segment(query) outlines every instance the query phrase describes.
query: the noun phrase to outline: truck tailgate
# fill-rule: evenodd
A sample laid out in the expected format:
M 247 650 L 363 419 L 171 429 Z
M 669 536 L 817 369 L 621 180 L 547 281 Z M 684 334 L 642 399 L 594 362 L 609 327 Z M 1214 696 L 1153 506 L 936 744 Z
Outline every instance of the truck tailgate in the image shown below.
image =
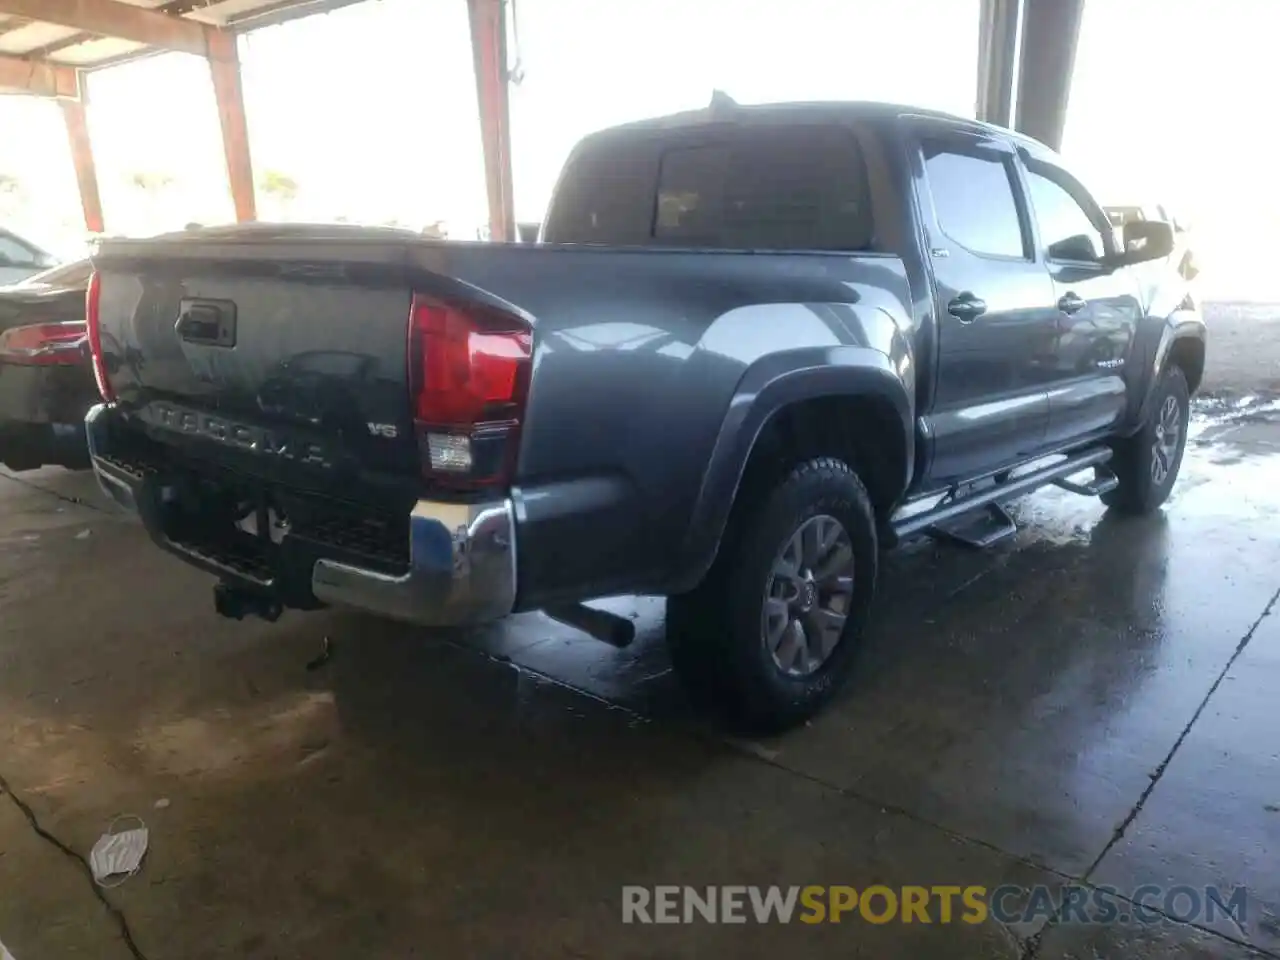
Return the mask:
M 405 265 L 406 242 L 398 237 L 353 238 L 338 228 L 331 236 L 291 238 L 288 229 L 256 229 L 212 237 L 108 243 L 98 257 L 100 337 L 107 377 L 123 414 L 152 437 L 228 467 L 296 486 L 333 490 L 336 483 L 350 484 L 353 497 L 399 478 L 417 477 L 419 466 L 407 381 L 407 334 L 412 283 Z

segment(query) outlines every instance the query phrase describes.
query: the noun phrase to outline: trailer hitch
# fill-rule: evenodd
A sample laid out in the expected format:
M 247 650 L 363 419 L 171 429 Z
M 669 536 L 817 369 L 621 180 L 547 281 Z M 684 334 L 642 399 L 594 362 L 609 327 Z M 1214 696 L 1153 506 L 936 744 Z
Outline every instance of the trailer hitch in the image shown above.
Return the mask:
M 283 605 L 278 599 L 263 593 L 250 590 L 225 582 L 220 582 L 213 587 L 215 610 L 219 615 L 240 621 L 248 616 L 256 616 L 271 622 L 278 620 L 283 611 Z

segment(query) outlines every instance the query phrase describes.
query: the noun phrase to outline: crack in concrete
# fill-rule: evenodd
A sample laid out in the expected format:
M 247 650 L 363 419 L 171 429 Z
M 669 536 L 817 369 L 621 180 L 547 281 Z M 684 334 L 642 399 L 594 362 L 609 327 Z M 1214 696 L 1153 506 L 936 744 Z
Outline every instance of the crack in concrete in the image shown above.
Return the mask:
M 1244 651 L 1262 623 L 1272 612 L 1280 598 L 1280 589 L 1277 589 L 1259 615 L 1243 636 L 1166 755 L 1149 778 L 1149 782 L 1127 815 L 1114 830 L 1111 838 L 1080 878 L 1080 882 L 1086 883 L 1105 858 L 1120 841 L 1129 827 L 1139 815 L 1166 771 L 1176 753 L 1187 737 L 1234 664 Z M 1175 920 L 1157 908 L 1156 912 L 1167 918 L 1256 951 L 1260 956 L 1280 958 L 1280 955 L 1260 947 L 1247 940 L 1239 940 L 1198 924 Z M 1036 956 L 1044 937 L 1061 920 L 1061 908 L 1042 928 L 1029 939 L 1022 960 L 1032 960 Z
M 1272 596 L 1263 611 L 1246 632 L 1194 712 L 1165 757 L 1150 776 L 1150 781 L 1126 817 L 1115 829 L 1111 838 L 1083 875 L 1085 880 L 1090 877 L 1106 856 L 1115 846 L 1138 815 L 1163 776 L 1174 756 L 1207 706 L 1210 700 L 1219 688 L 1233 665 L 1243 652 L 1265 618 L 1270 615 L 1280 596 L 1280 588 Z
M 87 879 L 91 891 L 115 922 L 122 940 L 135 960 L 146 960 L 145 956 L 137 946 L 126 918 L 123 913 L 107 899 L 104 892 L 94 879 L 92 872 L 86 861 L 69 846 L 42 826 L 31 807 L 15 793 L 4 776 L 0 774 L 0 792 L 9 797 L 35 834 L 74 862 L 79 872 Z
M 6 471 L 0 471 L 0 480 L 9 480 L 30 490 L 41 493 L 63 502 L 87 508 L 97 513 L 110 515 L 111 511 L 106 509 L 90 500 L 58 492 Z
M 790 767 L 759 750 L 757 744 L 716 735 L 685 724 L 663 724 L 688 735 L 694 740 L 716 748 L 726 749 L 795 777 L 808 781 L 863 804 L 900 816 L 916 824 L 936 830 L 950 838 L 988 850 L 1032 868 L 1071 881 L 1080 879 L 1041 862 L 1010 852 L 988 841 L 969 835 L 928 819 L 908 809 L 879 799 L 805 771 Z M 478 654 L 491 662 L 507 667 L 546 683 L 575 693 L 593 701 L 609 710 L 618 711 L 646 724 L 655 723 L 655 719 L 629 705 L 615 701 L 534 668 L 515 663 L 508 657 L 470 647 L 452 640 L 443 640 L 456 648 Z
M 1163 760 L 1151 775 L 1149 783 L 1101 852 L 1081 876 L 1071 874 L 921 816 L 913 811 L 878 799 L 808 772 L 790 767 L 771 757 L 752 749 L 750 744 L 710 735 L 694 727 L 676 724 L 695 739 L 710 745 L 728 749 L 740 755 L 828 789 L 840 795 L 902 817 L 909 821 L 935 830 L 958 841 L 988 850 L 1013 861 L 1067 881 L 1092 886 L 1088 879 L 1139 814 L 1179 748 L 1236 661 L 1243 652 L 1265 618 L 1271 614 L 1280 598 L 1280 589 L 1276 590 L 1260 614 L 1246 632 Z M 510 658 L 446 640 L 450 645 L 479 654 L 492 662 L 515 668 L 519 672 L 586 697 L 609 709 L 623 712 L 645 723 L 653 723 L 654 719 L 633 707 L 607 698 L 534 668 L 514 663 Z M 1280 960 L 1280 954 L 1198 924 L 1178 920 L 1156 907 L 1142 904 L 1169 922 L 1189 927 L 1253 951 L 1261 958 Z M 1006 926 L 1005 931 L 1023 947 L 1019 960 L 1035 960 L 1044 938 L 1061 920 L 1062 910 L 1061 906 L 1041 929 L 1024 940 Z M 1136 907 L 1136 902 L 1117 893 L 1115 897 Z M 949 597 L 937 603 L 938 608 L 946 604 Z M 960 589 L 980 579 L 980 574 Z
M 1141 903 L 1116 892 L 1115 901 L 1126 903 L 1135 908 L 1140 907 L 1152 914 L 1159 916 L 1164 923 L 1195 929 L 1212 937 L 1224 940 L 1249 950 L 1259 958 L 1270 960 L 1280 960 L 1280 954 L 1254 944 L 1247 938 L 1247 934 L 1231 914 L 1223 913 L 1241 933 L 1240 937 L 1232 936 L 1196 923 L 1178 919 L 1157 906 L 1149 903 Z M 1040 931 L 1028 939 L 1020 960 L 1034 960 L 1041 945 L 1041 941 L 1053 926 L 1059 923 L 1062 917 L 1061 906 Z M 1076 880 L 1094 889 L 1093 885 L 1083 880 Z

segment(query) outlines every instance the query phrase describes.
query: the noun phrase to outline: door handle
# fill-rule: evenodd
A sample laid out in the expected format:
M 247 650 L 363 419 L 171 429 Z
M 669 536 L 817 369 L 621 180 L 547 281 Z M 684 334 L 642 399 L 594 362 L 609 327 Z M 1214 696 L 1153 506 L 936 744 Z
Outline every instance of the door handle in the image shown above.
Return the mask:
M 986 312 L 987 306 L 985 301 L 966 291 L 959 294 L 948 303 L 947 308 L 949 313 L 964 323 L 970 323 Z
M 175 325 L 175 331 L 182 340 L 195 344 L 228 347 L 234 347 L 236 339 L 236 315 L 235 304 L 229 301 L 212 300 L 191 298 L 180 301 L 180 313 Z
M 1056 305 L 1063 314 L 1072 315 L 1080 311 L 1087 305 L 1087 301 L 1077 295 L 1073 292 L 1068 292 L 1061 297 Z

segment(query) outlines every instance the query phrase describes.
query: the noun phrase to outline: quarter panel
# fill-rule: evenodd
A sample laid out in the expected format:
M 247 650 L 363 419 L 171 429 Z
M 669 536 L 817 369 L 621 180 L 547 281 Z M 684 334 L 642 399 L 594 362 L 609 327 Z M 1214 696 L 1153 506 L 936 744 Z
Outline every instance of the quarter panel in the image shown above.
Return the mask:
M 660 589 L 685 541 L 712 454 L 732 404 L 744 402 L 782 373 L 851 348 L 871 355 L 899 381 L 914 377 L 908 290 L 902 261 L 886 255 L 856 255 L 600 249 L 561 246 L 527 248 L 502 255 L 451 249 L 447 261 L 431 266 L 514 304 L 533 318 L 535 329 L 534 369 L 517 470 L 521 608 L 605 593 Z M 758 380 L 744 378 L 755 365 L 774 372 Z

